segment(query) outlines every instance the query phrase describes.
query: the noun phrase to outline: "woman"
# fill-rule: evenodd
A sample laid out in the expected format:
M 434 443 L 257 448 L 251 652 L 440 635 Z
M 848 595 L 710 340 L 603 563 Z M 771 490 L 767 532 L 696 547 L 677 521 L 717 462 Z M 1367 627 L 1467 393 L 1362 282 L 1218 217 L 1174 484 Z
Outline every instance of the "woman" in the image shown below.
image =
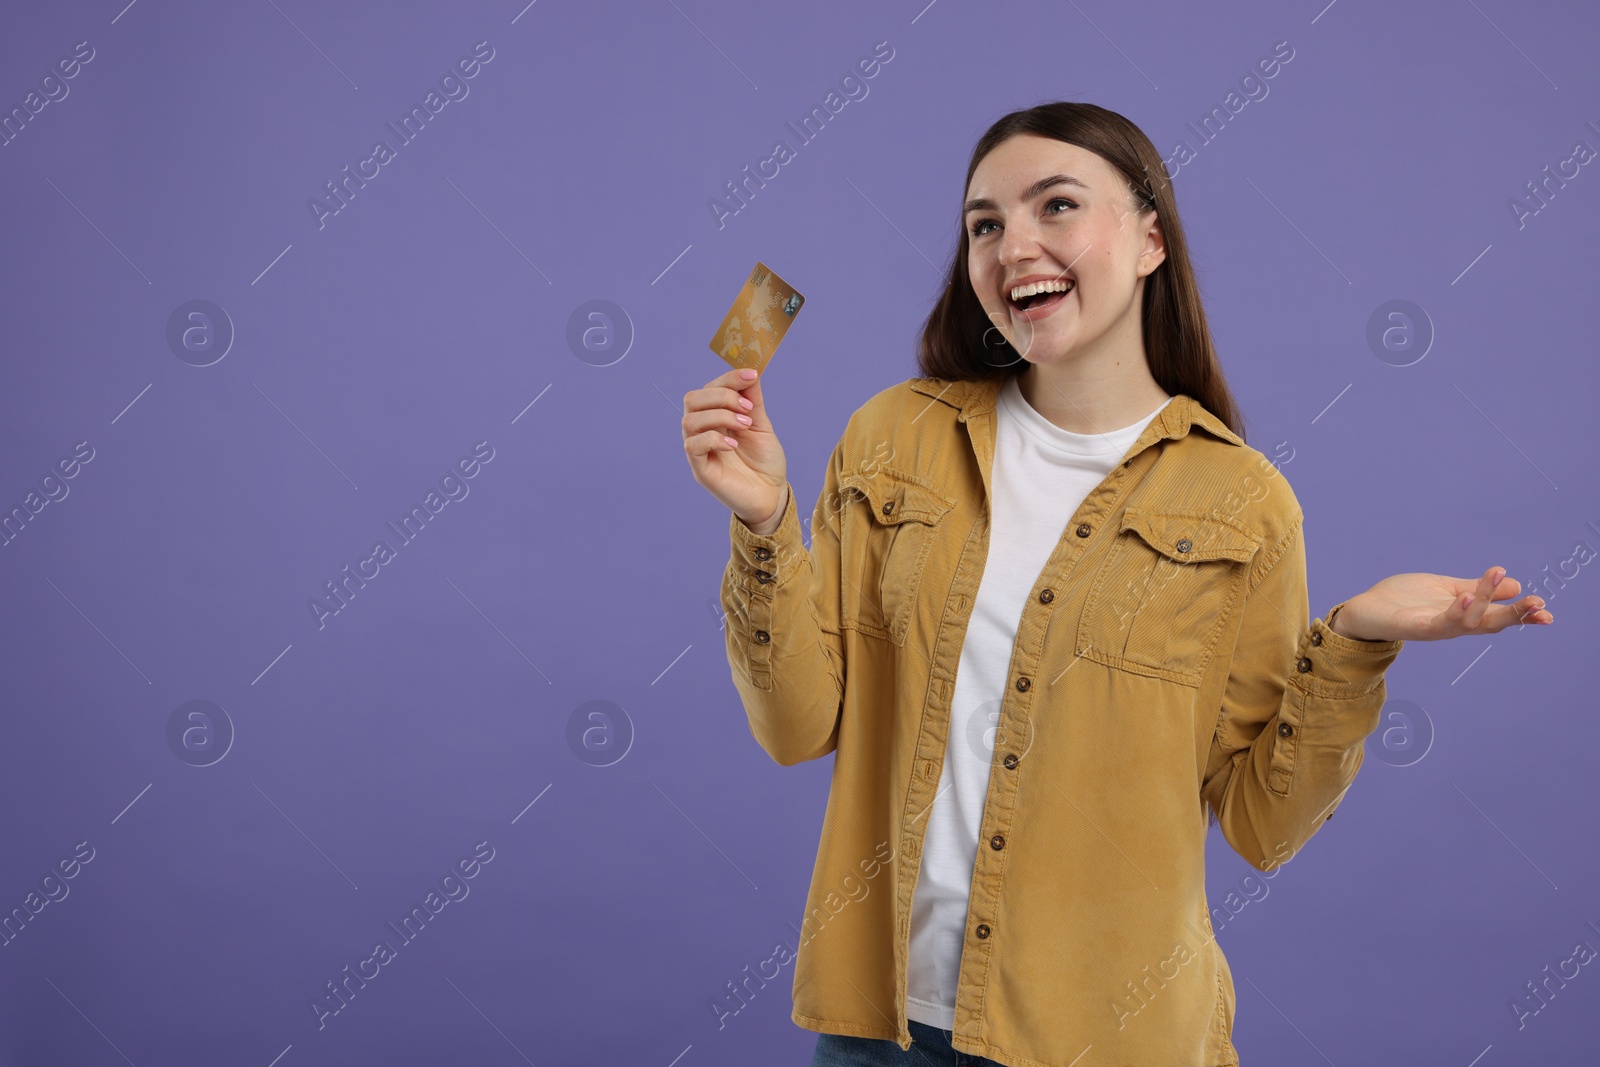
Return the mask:
M 854 413 L 831 457 L 805 548 L 781 449 L 753 371 L 730 372 L 685 395 L 684 442 L 694 478 L 730 509 L 731 556 L 722 586 L 730 667 L 756 739 L 783 766 L 835 752 L 832 785 L 795 968 L 793 1021 L 819 1033 L 814 1065 L 943 1063 L 1234 1065 L 1232 973 L 1212 934 L 1202 863 L 1209 821 L 1258 870 L 1286 863 L 1333 812 L 1353 780 L 1385 699 L 1384 673 L 1406 640 L 1440 640 L 1553 618 L 1497 566 L 1476 580 L 1415 572 L 1389 577 L 1309 623 L 1303 513 L 1284 477 L 1249 445 L 1210 339 L 1171 186 L 1152 143 L 1126 118 L 1090 104 L 1055 102 L 1004 116 L 979 139 L 967 173 L 961 236 L 944 291 L 921 333 L 920 376 L 880 392 Z

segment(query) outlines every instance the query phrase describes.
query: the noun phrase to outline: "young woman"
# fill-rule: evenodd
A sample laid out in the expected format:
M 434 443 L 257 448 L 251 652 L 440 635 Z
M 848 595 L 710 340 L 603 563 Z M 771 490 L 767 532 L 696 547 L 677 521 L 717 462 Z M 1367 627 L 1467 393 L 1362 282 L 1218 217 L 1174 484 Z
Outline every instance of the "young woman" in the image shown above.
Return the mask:
M 1417 572 L 1389 577 L 1309 622 L 1303 513 L 1283 475 L 1244 440 L 1242 423 L 1211 342 L 1170 183 L 1151 141 L 1123 116 L 1089 104 L 1057 102 L 1005 115 L 982 136 L 971 155 L 950 279 L 921 333 L 920 376 L 879 392 L 853 414 L 829 461 L 806 549 L 781 448 L 753 372 L 730 372 L 685 395 L 682 435 L 694 478 L 730 510 L 731 557 L 722 584 L 729 663 L 755 739 L 782 766 L 835 753 L 830 795 L 795 966 L 793 1021 L 819 1033 L 814 1065 L 969 1063 L 1044 1066 L 1137 1063 L 1151 1067 L 1236 1064 L 1233 977 L 1214 937 L 1204 887 L 1204 842 L 1212 820 L 1239 854 L 1264 872 L 1288 862 L 1333 812 L 1354 779 L 1385 699 L 1384 673 L 1406 640 L 1440 640 L 1553 619 L 1498 566 L 1476 580 Z

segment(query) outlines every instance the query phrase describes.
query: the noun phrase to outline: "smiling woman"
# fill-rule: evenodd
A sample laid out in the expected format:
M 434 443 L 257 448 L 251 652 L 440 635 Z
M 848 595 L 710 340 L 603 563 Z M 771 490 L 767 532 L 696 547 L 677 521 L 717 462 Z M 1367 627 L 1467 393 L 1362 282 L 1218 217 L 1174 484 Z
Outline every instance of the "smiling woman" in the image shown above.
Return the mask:
M 1440 640 L 1553 618 L 1497 566 L 1472 579 L 1421 573 L 1392 576 L 1311 619 L 1303 507 L 1280 470 L 1249 444 L 1210 335 L 1169 176 L 1149 139 L 1125 117 L 1088 103 L 1054 102 L 1003 116 L 976 143 L 956 209 L 959 234 L 946 282 L 921 333 L 919 376 L 878 392 L 852 414 L 826 466 L 809 547 L 756 371 L 731 370 L 685 397 L 682 434 L 694 477 L 730 509 L 730 554 L 722 584 L 728 662 L 754 738 L 780 766 L 836 755 L 806 911 L 813 914 L 871 841 L 889 842 L 885 889 L 840 912 L 795 958 L 793 1021 L 818 1033 L 812 1067 L 963 1062 L 1061 1067 L 1092 1062 L 1233 1067 L 1236 996 L 1229 962 L 1216 941 L 1205 887 L 1206 837 L 1214 823 L 1236 854 L 1264 873 L 1300 851 L 1348 794 L 1386 701 L 1385 674 L 1408 640 Z

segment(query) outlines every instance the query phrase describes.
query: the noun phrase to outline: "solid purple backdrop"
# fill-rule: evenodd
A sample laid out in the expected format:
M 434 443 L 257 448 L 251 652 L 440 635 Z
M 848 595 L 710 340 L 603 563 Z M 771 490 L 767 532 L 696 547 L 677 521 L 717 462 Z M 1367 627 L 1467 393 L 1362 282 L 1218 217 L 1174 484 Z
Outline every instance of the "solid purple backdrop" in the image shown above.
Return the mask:
M 681 449 L 681 396 L 724 370 L 706 343 L 753 262 L 764 260 L 808 298 L 764 385 L 807 514 L 846 417 L 873 392 L 915 374 L 913 347 L 954 243 L 967 153 L 1003 112 L 1054 98 L 1090 100 L 1128 115 L 1163 149 L 1191 147 L 1175 178 L 1218 346 L 1256 446 L 1279 462 L 1306 510 L 1314 613 L 1396 571 L 1476 575 L 1497 563 L 1548 599 L 1555 626 L 1407 648 L 1387 677 L 1393 709 L 1340 813 L 1265 894 L 1216 833 L 1211 840 L 1211 903 L 1247 901 L 1219 927 L 1239 991 L 1236 1038 L 1246 1063 L 1573 1063 L 1593 1054 L 1600 973 L 1585 965 L 1541 1005 L 1526 988 L 1599 939 L 1593 666 L 1600 516 L 1594 441 L 1597 167 L 1573 160 L 1576 141 L 1600 149 L 1595 11 L 1479 0 L 1406 11 L 1380 5 L 843 4 L 792 6 L 716 3 L 203 4 L 116 1 L 11 10 L 0 33 L 0 108 L 18 108 L 0 151 L 4 220 L 0 514 L 23 508 L 0 549 L 6 761 L 0 915 L 22 909 L 0 950 L 0 1060 L 7 1064 L 806 1063 L 815 1037 L 789 1021 L 792 966 L 738 1001 L 728 989 L 796 938 L 832 761 L 779 769 L 754 742 L 730 681 L 716 604 L 729 514 L 693 482 Z M 409 945 L 388 929 L 482 841 L 492 853 Z M 808 144 L 789 130 L 882 41 L 893 54 Z M 388 130 L 481 41 L 490 52 L 409 144 Z M 383 938 L 401 947 L 320 1029 L 312 1003 Z M 721 221 L 710 203 L 782 138 L 795 156 Z M 334 615 L 307 606 L 383 539 L 396 551 Z M 396 150 L 338 205 L 325 188 L 382 140 Z M 1225 98 L 1282 41 L 1294 55 L 1241 106 Z M 388 529 L 443 481 L 443 507 L 409 544 Z M 493 458 L 446 478 L 475 445 Z

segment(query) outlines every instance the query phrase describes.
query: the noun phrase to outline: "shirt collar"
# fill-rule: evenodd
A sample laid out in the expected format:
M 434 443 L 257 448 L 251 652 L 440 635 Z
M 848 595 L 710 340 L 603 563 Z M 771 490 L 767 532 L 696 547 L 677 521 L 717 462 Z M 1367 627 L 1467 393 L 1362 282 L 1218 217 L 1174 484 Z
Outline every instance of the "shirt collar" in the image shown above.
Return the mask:
M 912 390 L 957 408 L 960 412 L 958 419 L 962 421 L 991 412 L 1006 378 L 954 381 L 936 378 L 915 378 L 910 383 Z M 1160 428 L 1156 433 L 1158 438 L 1182 438 L 1193 427 L 1198 426 L 1223 441 L 1242 446 L 1246 443 L 1223 422 L 1189 395 L 1175 394 L 1154 421 Z

